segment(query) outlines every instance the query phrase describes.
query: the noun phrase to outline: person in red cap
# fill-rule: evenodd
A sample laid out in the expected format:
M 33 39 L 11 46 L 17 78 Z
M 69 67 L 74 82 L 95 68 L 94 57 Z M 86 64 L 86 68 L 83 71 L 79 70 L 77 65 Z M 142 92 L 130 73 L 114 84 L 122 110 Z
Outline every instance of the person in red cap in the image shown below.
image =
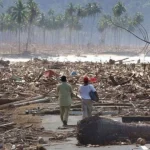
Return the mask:
M 79 93 L 82 99 L 82 105 L 83 115 L 83 119 L 88 117 L 92 116 L 92 101 L 90 95 L 89 96 L 90 91 L 95 92 L 95 93 L 97 96 L 98 98 L 98 95 L 96 91 L 96 90 L 92 84 L 89 84 L 89 79 L 88 77 L 84 77 L 83 81 L 84 83 L 84 84 L 80 86 L 79 91 Z

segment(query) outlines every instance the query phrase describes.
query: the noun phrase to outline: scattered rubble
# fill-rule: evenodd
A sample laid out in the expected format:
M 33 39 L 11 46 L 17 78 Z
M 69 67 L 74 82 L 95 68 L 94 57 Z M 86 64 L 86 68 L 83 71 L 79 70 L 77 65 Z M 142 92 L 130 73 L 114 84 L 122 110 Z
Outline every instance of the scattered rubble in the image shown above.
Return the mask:
M 55 102 L 57 98 L 56 95 L 56 86 L 59 82 L 59 76 L 63 75 L 63 74 L 67 75 L 69 83 L 72 84 L 73 89 L 75 93 L 78 93 L 78 88 L 82 81 L 82 77 L 85 75 L 89 76 L 94 83 L 93 83 L 97 90 L 100 98 L 100 103 L 129 103 L 133 104 L 134 108 L 126 109 L 122 108 L 120 114 L 125 115 L 149 115 L 150 113 L 149 109 L 150 87 L 149 80 L 150 82 L 149 72 L 150 64 L 113 64 L 109 63 L 103 64 L 99 63 L 81 62 L 72 63 L 68 62 L 49 62 L 46 60 L 35 59 L 35 60 L 24 63 L 20 63 L 10 64 L 8 72 L 8 68 L 3 72 L 1 72 L 0 79 L 1 84 L 0 87 L 0 104 L 7 104 L 14 103 L 10 106 L 19 106 L 24 104 L 29 105 L 32 101 L 41 99 L 46 97 L 50 97 L 49 102 Z M 77 73 L 75 75 L 71 75 L 72 71 Z
M 19 116 L 18 119 L 23 120 L 26 116 L 32 120 L 34 116 L 35 117 L 39 115 L 52 114 L 59 114 L 60 111 L 58 105 L 56 91 L 56 85 L 60 82 L 59 77 L 62 75 L 66 75 L 69 83 L 71 84 L 74 92 L 74 103 L 71 108 L 72 112 L 81 112 L 81 105 L 80 98 L 78 95 L 78 89 L 83 80 L 83 76 L 88 76 L 93 84 L 96 88 L 100 98 L 99 102 L 93 104 L 94 109 L 93 114 L 98 115 L 125 116 L 150 116 L 150 105 L 149 101 L 150 97 L 150 75 L 149 77 L 150 64 L 124 64 L 124 60 L 117 61 L 111 60 L 107 63 L 79 62 L 72 63 L 70 62 L 52 62 L 45 60 L 35 59 L 27 62 L 11 63 L 3 61 L 0 61 L 1 68 L 0 77 L 0 115 L 1 113 L 0 122 L 0 130 L 2 143 L 15 145 L 20 144 L 27 143 L 29 147 L 33 145 L 38 142 L 41 132 L 37 131 L 29 130 L 18 127 L 18 123 L 12 118 L 17 118 L 14 114 Z M 67 138 L 71 134 L 70 136 L 76 136 L 75 132 L 71 132 L 63 134 L 55 133 L 50 132 L 50 140 L 61 140 Z M 26 134 L 29 134 L 36 135 L 30 139 L 28 144 L 26 137 Z M 12 135 L 17 135 L 14 139 Z M 18 110 L 19 106 L 23 109 Z M 8 109 L 11 112 L 8 115 Z M 32 124 L 28 120 L 28 124 Z M 3 138 L 7 136 L 7 140 Z

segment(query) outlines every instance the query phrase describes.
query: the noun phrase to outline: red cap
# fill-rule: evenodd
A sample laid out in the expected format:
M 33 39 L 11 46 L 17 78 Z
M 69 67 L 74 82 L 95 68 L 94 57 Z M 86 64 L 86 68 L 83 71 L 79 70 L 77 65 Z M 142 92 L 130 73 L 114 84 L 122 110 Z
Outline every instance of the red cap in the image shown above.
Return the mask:
M 84 82 L 88 82 L 89 80 L 89 78 L 88 77 L 84 77 Z

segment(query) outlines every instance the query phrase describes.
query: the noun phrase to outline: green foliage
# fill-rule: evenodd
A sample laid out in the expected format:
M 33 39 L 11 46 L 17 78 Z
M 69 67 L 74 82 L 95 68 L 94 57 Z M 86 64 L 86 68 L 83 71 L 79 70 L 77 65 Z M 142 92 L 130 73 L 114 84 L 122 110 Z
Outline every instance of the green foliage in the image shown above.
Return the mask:
M 120 2 L 119 2 L 113 7 L 112 11 L 113 9 L 113 15 L 105 15 L 105 14 L 101 17 L 99 22 L 98 25 L 98 29 L 101 33 L 102 32 L 106 29 L 109 28 L 118 28 L 118 26 L 125 28 L 130 31 L 134 31 L 136 28 L 137 27 L 144 21 L 144 17 L 141 12 L 140 14 L 139 12 L 134 15 L 133 17 L 129 16 L 126 12 L 126 9 L 124 5 Z
M 94 16 L 102 12 L 100 11 L 102 10 L 100 6 L 96 3 L 95 2 L 93 3 L 88 3 L 85 8 L 85 10 L 87 14 L 87 16 Z
M 88 21 L 95 20 L 96 16 L 100 15 L 100 19 L 98 23 L 98 31 L 102 32 L 109 28 L 117 28 L 113 25 L 115 24 L 124 27 L 130 30 L 130 31 L 134 31 L 144 20 L 142 13 L 136 13 L 135 15 L 131 16 L 126 12 L 126 8 L 122 2 L 120 1 L 115 4 L 112 10 L 112 14 L 110 15 L 101 15 L 102 11 L 102 10 L 101 6 L 97 3 L 94 2 L 88 3 L 84 5 L 75 5 L 71 2 L 66 8 L 65 13 L 59 14 L 52 9 L 51 9 L 46 13 L 41 12 L 37 3 L 36 0 L 17 0 L 15 4 L 15 5 L 10 7 L 6 13 L 0 14 L 0 30 L 13 30 L 11 31 L 17 30 L 18 26 L 19 26 L 21 30 L 25 30 L 28 29 L 29 35 L 30 37 L 30 31 L 32 31 L 32 29 L 33 25 L 37 26 L 42 29 L 47 30 L 58 30 L 62 29 L 67 28 L 72 32 L 72 30 L 80 30 L 82 29 L 84 24 L 82 22 L 84 18 L 89 18 L 84 22 Z M 145 4 L 149 4 L 148 1 L 150 0 L 145 0 L 148 2 Z M 90 24 L 92 25 L 93 27 L 94 22 Z M 135 1 L 133 0 L 131 1 L 135 3 Z M 141 4 L 139 0 L 137 1 Z
M 103 31 L 111 26 L 111 22 L 110 21 L 111 17 L 108 15 L 104 14 L 101 18 L 98 24 L 98 28 L 99 32 L 103 32 Z
M 26 19 L 27 21 L 27 9 L 26 5 L 21 1 L 23 0 L 18 0 L 15 4 L 15 6 L 10 7 L 9 11 L 12 18 L 12 20 L 16 21 L 18 24 L 22 24 L 25 23 Z
M 86 17 L 87 15 L 86 11 L 83 6 L 82 8 L 81 5 L 78 5 L 77 7 L 76 5 L 77 17 L 82 18 Z
M 17 26 L 18 27 L 16 22 L 13 21 L 11 15 L 7 13 L 3 13 L 1 14 L 0 15 L 0 30 L 3 31 L 9 30 L 13 31 L 17 30 Z
M 79 18 L 83 18 L 86 17 L 86 13 L 84 8 L 78 5 L 79 6 L 75 6 L 71 3 L 70 3 L 67 8 L 65 12 L 65 23 L 64 21 L 65 26 L 71 30 L 81 30 L 82 28 L 82 26 L 79 20 L 81 19 Z
M 51 8 L 48 12 L 49 17 L 50 16 L 53 16 L 54 14 L 54 10 L 52 9 Z
M 3 2 L 4 1 L 0 0 L 0 7 L 3 8 Z
M 39 15 L 40 13 L 40 9 L 39 11 L 38 4 L 33 0 L 28 0 L 27 3 L 28 19 L 28 22 L 31 24 L 34 22 Z
M 119 1 L 113 8 L 113 13 L 115 17 L 120 17 L 125 11 L 126 13 L 126 9 L 123 4 L 123 3 Z
M 66 13 L 65 13 L 67 17 L 72 16 L 73 16 L 76 11 L 76 9 L 74 5 L 72 4 L 74 3 L 70 3 L 67 8 L 66 11 Z
M 65 14 L 56 14 L 53 9 L 51 9 L 46 13 L 41 12 L 37 3 L 36 4 L 36 0 L 24 0 L 26 1 L 21 0 L 17 0 L 14 6 L 8 8 L 7 12 L 10 16 L 11 20 L 11 23 L 12 24 L 17 28 L 17 24 L 18 25 L 26 30 L 28 27 L 28 32 L 33 24 L 41 28 L 49 30 L 55 30 L 64 28 L 68 28 L 72 30 L 81 30 L 83 26 L 82 23 L 82 19 L 88 17 L 94 17 L 98 14 L 100 14 L 102 10 L 100 6 L 96 3 L 95 2 L 91 3 L 86 4 L 88 5 L 83 6 L 79 5 L 75 5 L 72 3 L 70 3 L 67 7 L 65 11 Z M 6 21 L 6 18 L 5 21 L 1 21 L 1 24 Z M 7 20 L 9 23 L 6 24 L 9 24 L 10 22 L 10 21 Z M 2 24 L 1 27 L 3 26 Z
M 140 24 L 144 21 L 144 16 L 141 14 L 143 13 L 137 12 L 134 17 L 133 20 L 133 24 L 136 26 Z

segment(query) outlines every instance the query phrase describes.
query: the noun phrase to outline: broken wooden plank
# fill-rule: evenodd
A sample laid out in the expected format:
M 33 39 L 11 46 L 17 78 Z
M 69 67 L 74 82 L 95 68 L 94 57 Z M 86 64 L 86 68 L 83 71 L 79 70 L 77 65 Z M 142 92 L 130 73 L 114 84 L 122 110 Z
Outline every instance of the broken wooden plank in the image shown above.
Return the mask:
M 30 98 L 24 100 L 20 100 L 15 102 L 5 103 L 7 104 L 0 105 L 0 109 L 5 109 L 6 108 L 13 107 L 14 104 L 19 104 L 20 103 L 27 102 L 35 100 L 44 98 L 44 96 L 43 95 L 39 95 L 37 96 L 36 96 L 32 98 L 28 99 Z
M 8 123 L 0 125 L 0 128 L 4 128 L 12 126 L 14 126 L 16 124 L 13 122 L 9 123 Z
M 125 104 L 123 103 L 94 103 L 93 106 L 124 106 L 131 107 L 134 106 L 130 103 Z
M 45 97 L 47 98 L 39 99 L 35 100 L 21 103 L 11 105 L 14 107 L 24 106 L 27 105 L 31 104 L 40 103 L 49 102 L 50 100 L 50 98 L 49 97 Z
M 0 98 L 0 105 L 6 104 L 14 102 L 19 101 L 22 99 L 20 98 Z
M 122 122 L 129 123 L 133 122 L 146 121 L 150 121 L 150 117 L 146 116 L 123 116 L 122 118 Z

